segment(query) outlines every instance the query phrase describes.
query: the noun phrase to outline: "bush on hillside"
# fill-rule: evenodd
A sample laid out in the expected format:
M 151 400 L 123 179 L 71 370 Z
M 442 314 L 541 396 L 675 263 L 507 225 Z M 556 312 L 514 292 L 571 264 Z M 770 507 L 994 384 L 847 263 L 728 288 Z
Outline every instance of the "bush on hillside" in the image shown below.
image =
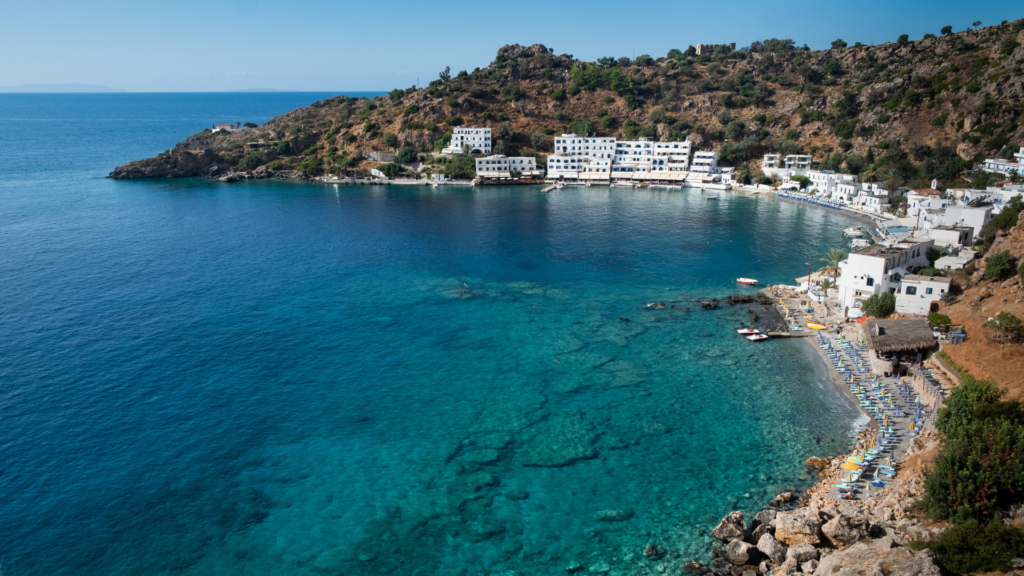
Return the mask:
M 443 169 L 443 173 L 453 179 L 472 179 L 476 174 L 476 165 L 475 160 L 471 157 L 461 155 L 457 155 L 447 160 Z
M 983 278 L 987 280 L 990 279 L 1001 279 L 1010 276 L 1015 268 L 1015 260 L 1009 251 L 1003 251 L 990 258 L 986 265 Z
M 946 315 L 936 312 L 928 314 L 927 319 L 930 324 L 934 326 L 943 326 L 951 324 L 951 319 Z
M 596 128 L 593 122 L 587 119 L 574 119 L 569 125 L 569 131 L 572 133 L 585 136 L 595 132 Z
M 961 374 L 961 385 L 954 390 L 939 413 L 936 427 L 945 437 L 945 442 L 933 468 L 925 476 L 925 494 L 922 505 L 930 516 L 960 523 L 973 519 L 987 521 L 1020 500 L 1024 484 L 1024 412 L 1018 402 L 999 402 L 1002 393 L 992 381 L 975 379 L 968 374 Z
M 998 314 L 994 320 L 987 321 L 984 325 L 984 327 L 992 328 L 998 330 L 1007 336 L 1014 337 L 1019 337 L 1024 336 L 1024 325 L 1022 325 L 1021 320 L 1014 315 L 1006 312 L 1003 312 Z
M 893 294 L 887 292 L 882 294 L 875 294 L 862 302 L 861 309 L 866 315 L 881 318 L 889 316 L 895 311 L 896 299 Z
M 398 176 L 403 172 L 403 168 L 399 165 L 394 163 L 388 163 L 377 166 L 379 167 L 376 168 L 388 178 L 392 179 Z
M 958 574 L 999 571 L 1006 571 L 1010 569 L 1010 560 L 1024 555 L 1024 533 L 996 519 L 983 526 L 975 520 L 969 520 L 946 531 L 937 539 L 925 542 L 917 541 L 911 543 L 911 547 L 917 550 L 928 548 L 933 551 L 940 566 L 949 572 Z
M 385 146 L 392 149 L 397 147 L 399 142 L 397 135 L 393 133 L 388 133 L 384 135 L 383 142 Z
M 414 162 L 418 159 L 418 153 L 414 148 L 406 146 L 401 149 L 396 155 L 394 161 L 399 164 L 408 164 Z
M 1007 231 L 1017 224 L 1019 212 L 1013 209 L 1012 206 L 1007 206 L 1000 214 L 992 218 L 988 223 L 984 224 L 978 236 L 987 244 L 991 244 L 995 238 L 996 234 L 999 230 Z

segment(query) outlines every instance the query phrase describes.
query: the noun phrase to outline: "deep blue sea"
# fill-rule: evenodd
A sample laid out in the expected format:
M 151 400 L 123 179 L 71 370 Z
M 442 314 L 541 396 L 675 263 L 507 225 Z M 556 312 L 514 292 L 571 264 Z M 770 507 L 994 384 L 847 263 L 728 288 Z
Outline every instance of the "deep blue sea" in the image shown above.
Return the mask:
M 125 161 L 153 156 L 214 122 L 259 122 L 330 95 L 303 93 L 155 94 L 0 95 L 0 553 L 17 575 L 292 575 L 325 574 L 511 575 L 556 574 L 577 566 L 592 574 L 676 573 L 691 556 L 707 561 L 710 530 L 731 509 L 757 510 L 785 487 L 805 488 L 812 480 L 802 461 L 844 450 L 860 413 L 828 380 L 824 364 L 805 344 L 789 341 L 746 342 L 734 330 L 752 317 L 750 305 L 700 311 L 700 298 L 754 291 L 731 284 L 738 275 L 789 284 L 829 248 L 841 245 L 848 218 L 816 207 L 727 193 L 712 203 L 693 190 L 653 191 L 595 187 L 541 194 L 538 187 L 341 187 L 265 181 L 227 184 L 198 180 L 110 181 L 103 176 Z M 641 555 L 649 542 L 666 550 L 659 560 Z

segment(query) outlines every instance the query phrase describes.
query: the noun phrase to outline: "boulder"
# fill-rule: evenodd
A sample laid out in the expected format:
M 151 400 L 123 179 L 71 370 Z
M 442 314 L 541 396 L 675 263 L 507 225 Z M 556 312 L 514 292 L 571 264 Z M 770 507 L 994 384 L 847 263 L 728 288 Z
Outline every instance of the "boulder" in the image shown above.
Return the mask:
M 709 569 L 703 565 L 695 561 L 691 560 L 684 565 L 683 569 L 685 573 L 690 574 L 697 576 L 702 576 L 710 573 Z
M 743 519 L 743 515 L 742 511 L 736 511 L 723 518 L 719 525 L 713 529 L 712 534 L 715 538 L 727 543 L 737 540 L 742 540 L 746 532 L 747 528 Z
M 812 456 L 805 461 L 805 466 L 816 469 L 820 471 L 825 470 L 831 465 L 829 460 L 816 457 Z
M 757 549 L 776 564 L 781 564 L 785 561 L 787 553 L 786 547 L 777 540 L 770 534 L 764 534 L 759 540 L 757 544 Z
M 764 525 L 770 527 L 774 527 L 775 520 L 777 515 L 777 511 L 773 509 L 766 509 L 756 514 L 753 520 L 751 527 L 756 528 L 761 525 Z
M 762 536 L 766 534 L 772 534 L 772 529 L 770 526 L 763 524 L 759 524 L 746 539 L 746 541 L 752 544 L 756 545 Z
M 898 574 L 902 576 L 941 576 L 941 571 L 934 561 L 934 554 L 928 549 L 916 553 L 908 547 L 894 546 L 892 537 L 888 536 L 877 540 L 870 540 L 857 543 L 844 550 L 832 553 L 822 558 L 814 572 L 814 576 L 873 576 L 877 574 Z
M 755 555 L 757 555 L 757 548 L 741 540 L 734 540 L 727 545 L 726 550 L 726 557 L 734 565 L 740 566 L 749 564 Z
M 817 549 L 812 544 L 807 543 L 791 546 L 788 550 L 787 555 L 787 559 L 794 559 L 798 565 L 811 560 L 816 560 L 819 554 Z
M 817 568 L 820 563 L 816 560 L 812 559 L 800 565 L 802 571 L 807 574 L 813 574 Z
M 869 528 L 866 521 L 839 514 L 824 524 L 821 529 L 824 535 L 837 547 L 842 548 L 853 544 L 867 538 Z
M 775 529 L 775 538 L 789 546 L 805 543 L 814 544 L 821 544 L 821 522 L 817 508 L 812 506 L 790 511 L 784 511 L 777 514 Z

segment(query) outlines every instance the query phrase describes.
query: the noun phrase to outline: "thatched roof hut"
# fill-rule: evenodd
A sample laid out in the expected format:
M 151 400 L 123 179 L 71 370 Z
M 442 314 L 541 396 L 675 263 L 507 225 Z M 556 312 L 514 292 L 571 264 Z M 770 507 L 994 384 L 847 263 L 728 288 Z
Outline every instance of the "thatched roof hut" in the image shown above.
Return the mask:
M 864 331 L 868 346 L 875 351 L 883 353 L 920 351 L 934 347 L 937 343 L 927 319 L 921 318 L 903 320 L 872 320 L 864 323 Z

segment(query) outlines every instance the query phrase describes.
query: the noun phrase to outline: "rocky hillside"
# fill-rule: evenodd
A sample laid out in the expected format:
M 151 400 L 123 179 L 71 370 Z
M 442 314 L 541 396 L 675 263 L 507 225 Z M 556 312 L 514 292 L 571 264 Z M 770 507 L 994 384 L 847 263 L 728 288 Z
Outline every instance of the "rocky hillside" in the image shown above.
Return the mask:
M 408 150 L 398 160 L 408 161 L 441 148 L 453 126 L 487 126 L 493 129 L 496 153 L 543 156 L 551 149 L 551 135 L 575 130 L 625 138 L 690 139 L 700 148 L 715 148 L 746 177 L 757 178 L 760 158 L 765 152 L 812 152 L 825 168 L 861 173 L 867 178 L 896 175 L 902 183 L 959 179 L 979 157 L 1009 152 L 1007 146 L 1024 144 L 1024 19 L 975 30 L 871 46 L 848 46 L 838 39 L 830 50 L 815 51 L 798 47 L 793 41 L 773 39 L 736 50 L 720 46 L 714 54 L 697 56 L 693 49 L 673 50 L 665 57 L 603 58 L 596 63 L 577 61 L 570 55 L 556 55 L 542 45 L 502 47 L 491 65 L 468 72 L 443 73 L 426 88 L 399 90 L 371 100 L 337 96 L 288 113 L 250 130 L 195 134 L 156 158 L 127 164 L 111 172 L 111 178 L 179 177 L 204 175 L 238 177 L 298 177 L 365 170 L 373 164 L 363 159 L 367 152 Z M 433 170 L 465 177 L 467 161 L 433 165 Z M 261 141 L 266 145 L 253 149 L 247 145 Z

